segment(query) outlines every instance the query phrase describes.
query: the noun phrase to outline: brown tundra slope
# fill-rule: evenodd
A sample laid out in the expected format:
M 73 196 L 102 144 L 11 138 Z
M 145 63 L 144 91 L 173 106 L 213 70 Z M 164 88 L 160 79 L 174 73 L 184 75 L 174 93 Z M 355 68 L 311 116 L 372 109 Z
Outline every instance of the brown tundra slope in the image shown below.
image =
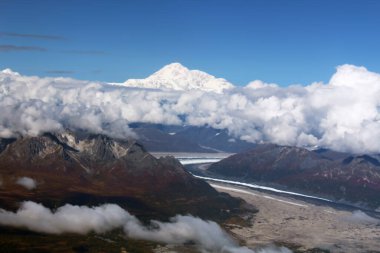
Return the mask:
M 240 207 L 242 201 L 225 194 L 220 194 L 203 181 L 195 178 L 185 170 L 179 162 L 173 158 L 169 157 L 157 159 L 145 151 L 141 145 L 132 140 L 116 140 L 103 135 L 96 135 L 85 133 L 73 133 L 68 131 L 63 133 L 49 133 L 36 137 L 22 137 L 15 139 L 0 139 L 0 207 L 8 209 L 16 209 L 21 200 L 31 200 L 39 202 L 51 207 L 57 207 L 67 203 L 86 205 L 95 205 L 103 203 L 116 203 L 136 214 L 158 217 L 166 217 L 179 213 L 198 215 L 204 217 L 222 218 Z M 16 183 L 22 177 L 32 178 L 36 183 L 36 188 L 28 189 Z
M 252 182 L 264 184 L 286 189 L 328 198 L 375 209 L 380 206 L 380 163 L 377 155 L 353 155 L 345 153 L 341 153 L 323 149 L 315 150 L 308 150 L 303 148 L 265 144 L 261 144 L 248 151 L 234 155 L 210 166 L 208 172 L 215 176 L 247 182 Z

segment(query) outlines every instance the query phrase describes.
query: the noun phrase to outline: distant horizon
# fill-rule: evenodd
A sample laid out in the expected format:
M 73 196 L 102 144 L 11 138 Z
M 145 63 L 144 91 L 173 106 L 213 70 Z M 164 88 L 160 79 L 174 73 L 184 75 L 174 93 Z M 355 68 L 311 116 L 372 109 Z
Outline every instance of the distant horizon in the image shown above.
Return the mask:
M 25 75 L 72 77 L 81 80 L 96 80 L 104 82 L 121 82 L 133 78 L 145 78 L 169 63 L 179 62 L 190 69 L 198 69 L 242 87 L 254 79 L 283 86 L 294 84 L 308 85 L 320 81 L 327 83 L 339 65 L 349 64 L 366 67 L 370 71 L 380 73 L 380 64 L 377 60 L 380 56 L 380 35 L 377 31 L 380 20 L 380 1 L 283 1 L 277 0 L 261 1 L 240 0 L 234 1 L 227 0 L 189 1 L 182 0 L 103 1 L 99 0 L 67 1 L 33 1 L 18 0 L 0 2 L 0 69 L 10 68 Z
M 66 78 L 41 78 L 34 76 L 19 75 L 6 71 L 0 72 L 0 106 L 4 112 L 0 120 L 0 137 L 6 138 L 20 134 L 35 135 L 47 131 L 52 131 L 69 127 L 84 129 L 98 133 L 105 133 L 116 138 L 124 138 L 135 135 L 129 127 L 130 122 L 155 123 L 167 125 L 178 125 L 183 124 L 195 126 L 206 125 L 216 129 L 225 129 L 235 138 L 253 143 L 264 142 L 303 147 L 308 146 L 319 146 L 338 151 L 357 153 L 380 153 L 380 127 L 379 114 L 380 74 L 355 65 L 341 65 L 335 72 L 328 83 L 314 83 L 307 86 L 295 86 L 283 87 L 261 81 L 256 81 L 245 87 L 233 86 L 222 80 L 196 72 L 190 72 L 178 66 L 171 67 L 146 80 L 114 86 L 110 84 Z
M 115 83 L 115 84 L 119 83 L 121 84 L 131 79 L 143 80 L 147 78 L 153 74 L 161 70 L 165 67 L 169 65 L 178 63 L 184 67 L 188 68 L 190 70 L 195 70 L 200 71 L 213 76 L 216 78 L 220 78 L 225 79 L 223 76 L 216 76 L 211 73 L 206 72 L 201 69 L 194 69 L 190 68 L 183 64 L 179 62 L 172 62 L 162 66 L 161 68 L 154 70 L 149 74 L 145 76 L 141 77 L 133 77 L 120 81 L 120 82 L 112 80 L 108 80 L 104 81 L 95 79 L 86 79 L 76 78 L 70 75 L 72 73 L 65 73 L 67 72 L 59 73 L 60 72 L 43 73 L 40 75 L 36 74 L 32 74 L 28 75 L 15 69 L 10 68 L 6 68 L 0 69 L 0 71 L 10 70 L 24 76 L 36 76 L 40 78 L 46 78 L 44 77 L 53 78 L 70 78 L 74 79 L 78 81 L 86 81 L 104 83 L 108 83 L 110 84 Z M 287 85 L 287 86 L 298 85 L 304 86 L 308 86 L 314 83 L 321 83 L 328 84 L 330 80 L 336 72 L 338 68 L 342 66 L 347 65 L 358 67 L 362 67 L 371 72 L 373 72 L 365 66 L 358 66 L 350 64 L 340 64 L 333 69 L 335 70 L 327 80 L 328 81 L 316 80 L 309 83 L 296 83 Z M 253 78 L 244 85 L 233 83 L 227 79 L 225 80 L 237 87 L 243 87 L 248 85 L 253 82 L 257 81 L 261 81 L 266 84 L 272 84 L 277 85 L 280 87 L 287 87 L 278 83 L 270 82 L 266 82 L 265 80 L 255 79 Z

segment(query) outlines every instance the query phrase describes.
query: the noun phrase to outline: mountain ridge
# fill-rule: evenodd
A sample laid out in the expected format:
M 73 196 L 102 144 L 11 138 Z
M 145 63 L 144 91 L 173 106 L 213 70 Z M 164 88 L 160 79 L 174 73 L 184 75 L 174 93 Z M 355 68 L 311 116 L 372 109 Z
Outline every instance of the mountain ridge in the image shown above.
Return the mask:
M 204 152 L 208 153 L 221 152 L 237 153 L 251 148 L 256 145 L 242 140 L 232 135 L 225 129 L 216 129 L 209 126 L 197 126 L 175 125 L 152 124 L 146 123 L 133 123 L 129 125 L 133 131 L 137 134 L 137 140 L 144 145 L 147 150 L 151 152 L 193 152 L 200 153 Z
M 270 185 L 287 189 L 320 197 L 330 198 L 337 201 L 348 202 L 355 205 L 376 209 L 380 207 L 380 201 L 377 194 L 380 190 L 380 166 L 379 157 L 366 155 L 355 155 L 325 150 L 308 150 L 303 148 L 286 146 L 282 146 L 271 144 L 259 144 L 253 149 L 229 157 L 211 165 L 208 170 L 211 175 L 226 179 Z
M 171 156 L 157 159 L 147 152 L 143 146 L 134 140 L 117 140 L 101 134 L 77 133 L 72 132 L 56 133 L 49 132 L 37 137 L 24 136 L 14 139 L 0 139 L 1 148 L 0 153 L 0 205 L 9 209 L 16 209 L 19 201 L 30 200 L 41 203 L 51 208 L 68 203 L 79 205 L 94 205 L 102 203 L 115 203 L 134 212 L 150 215 L 154 214 L 163 215 L 167 217 L 179 213 L 190 213 L 201 216 L 210 217 L 221 217 L 228 214 L 224 210 L 233 210 L 240 205 L 240 201 L 218 193 L 204 181 L 195 178 L 183 168 L 181 164 Z M 16 182 L 25 177 L 34 182 L 36 187 L 26 188 Z

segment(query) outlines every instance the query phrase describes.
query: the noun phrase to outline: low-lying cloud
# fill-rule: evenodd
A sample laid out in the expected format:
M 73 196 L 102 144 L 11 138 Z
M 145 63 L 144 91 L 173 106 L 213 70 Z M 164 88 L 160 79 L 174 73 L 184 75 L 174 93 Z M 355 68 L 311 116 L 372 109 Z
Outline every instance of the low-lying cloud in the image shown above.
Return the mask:
M 16 213 L 10 212 L 0 209 L 0 224 L 9 226 L 20 227 L 24 227 L 32 231 L 41 232 L 52 234 L 71 233 L 85 234 L 91 231 L 102 233 L 119 227 L 132 217 L 119 206 L 110 204 L 92 208 L 84 206 L 75 206 L 67 204 L 59 208 L 54 212 L 40 204 L 31 201 L 27 201 L 22 203 L 21 207 Z
M 217 223 L 211 221 L 207 221 L 191 216 L 186 216 L 178 215 L 170 219 L 170 222 L 151 221 L 151 226 L 149 227 L 142 226 L 140 222 L 127 222 L 124 228 L 126 235 L 131 238 L 148 240 L 158 242 L 172 244 L 184 244 L 188 242 L 196 243 L 204 252 L 243 253 L 291 253 L 291 251 L 284 247 L 268 247 L 260 249 L 258 251 L 250 249 L 246 247 L 241 247 L 225 233 Z
M 226 233 L 215 222 L 205 221 L 199 218 L 195 218 L 191 216 L 184 216 L 178 215 L 170 220 L 170 223 L 166 223 L 158 221 L 151 221 L 151 228 L 145 227 L 140 224 L 141 223 L 131 222 L 127 223 L 124 228 L 125 232 L 129 237 L 137 239 L 147 239 L 158 242 L 164 242 L 172 244 L 183 244 L 190 241 L 202 246 L 206 249 L 218 252 L 222 252 L 229 247 L 236 247 L 236 246 L 232 239 L 228 237 Z
M 0 73 L 0 106 L 2 113 L 0 120 L 0 137 L 7 137 L 19 134 L 37 135 L 42 132 L 60 130 L 66 127 L 77 128 L 122 137 L 134 135 L 127 125 L 133 122 L 157 123 L 178 125 L 182 124 L 198 126 L 206 125 L 219 129 L 226 129 L 235 137 L 251 142 L 269 142 L 284 145 L 307 146 L 319 146 L 341 151 L 357 153 L 373 153 L 380 152 L 380 109 L 380 74 L 371 72 L 364 68 L 351 65 L 343 65 L 338 67 L 336 72 L 328 83 L 315 83 L 305 86 L 296 85 L 287 87 L 255 81 L 244 87 L 237 87 L 227 90 L 222 94 L 193 90 L 184 92 L 129 88 L 93 82 L 81 81 L 68 78 L 44 78 L 23 76 L 6 69 Z
M 356 210 L 349 216 L 344 217 L 344 220 L 348 222 L 366 224 L 380 224 L 380 220 L 372 217 L 365 213 L 365 212 L 358 210 Z
M 19 186 L 20 185 L 29 190 L 32 190 L 36 188 L 37 186 L 37 184 L 35 180 L 31 178 L 27 177 L 20 177 L 22 178 L 18 178 L 16 182 Z
M 0 208 L 0 224 L 9 226 L 20 227 L 24 227 L 33 231 L 53 234 L 70 233 L 86 234 L 92 231 L 98 233 L 103 233 L 118 228 L 123 228 L 127 237 L 131 238 L 147 240 L 171 244 L 183 244 L 187 242 L 192 242 L 203 252 L 234 253 L 290 253 L 291 251 L 283 247 L 279 248 L 273 247 L 264 248 L 257 251 L 252 250 L 245 247 L 241 247 L 222 230 L 219 225 L 211 221 L 205 221 L 199 218 L 188 216 L 177 215 L 168 222 L 152 221 L 150 226 L 145 226 L 135 217 L 117 205 L 113 204 L 106 204 L 96 207 L 76 206 L 67 204 L 59 208 L 54 212 L 40 204 L 30 201 L 22 202 L 20 209 L 16 212 L 9 212 Z

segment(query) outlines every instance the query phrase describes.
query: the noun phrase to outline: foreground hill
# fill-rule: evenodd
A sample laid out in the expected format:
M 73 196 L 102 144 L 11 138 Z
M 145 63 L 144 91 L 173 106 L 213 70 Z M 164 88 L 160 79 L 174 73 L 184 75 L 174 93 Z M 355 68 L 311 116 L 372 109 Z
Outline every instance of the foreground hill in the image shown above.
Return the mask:
M 185 171 L 178 161 L 170 157 L 157 159 L 145 151 L 141 145 L 132 140 L 116 140 L 103 135 L 94 135 L 86 133 L 76 133 L 66 132 L 61 134 L 49 133 L 36 137 L 21 137 L 17 139 L 0 139 L 0 207 L 8 209 L 16 209 L 20 200 L 31 200 L 42 203 L 49 207 L 56 207 L 68 203 L 80 205 L 93 205 L 103 203 L 115 203 L 137 214 L 155 216 L 159 215 L 168 216 L 180 213 L 189 213 L 206 217 L 223 217 L 230 210 L 237 209 L 242 202 L 224 194 L 220 194 L 203 181 L 197 179 Z
M 219 176 L 250 182 L 258 182 L 264 184 L 270 184 L 280 187 L 311 194 L 330 198 L 376 209 L 380 206 L 380 163 L 377 156 L 361 155 L 353 155 L 326 150 L 309 150 L 301 148 L 266 144 L 258 145 L 249 151 L 234 155 L 210 166 L 208 171 Z

